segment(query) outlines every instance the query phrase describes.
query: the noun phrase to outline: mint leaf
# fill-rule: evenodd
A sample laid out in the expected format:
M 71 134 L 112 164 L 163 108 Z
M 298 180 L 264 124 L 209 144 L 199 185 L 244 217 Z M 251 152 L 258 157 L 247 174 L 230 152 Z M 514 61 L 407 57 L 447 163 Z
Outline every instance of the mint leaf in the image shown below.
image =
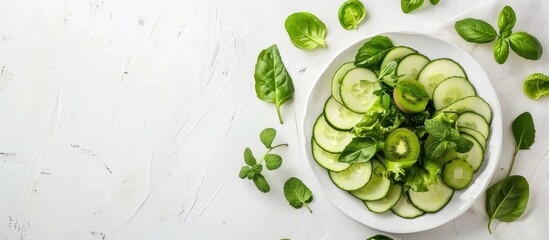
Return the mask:
M 534 143 L 535 139 L 535 129 L 533 120 L 532 115 L 528 112 L 524 112 L 515 119 L 512 124 L 512 130 L 516 143 L 517 148 L 521 150 L 528 149 Z
M 253 177 L 253 181 L 258 190 L 259 190 L 262 192 L 266 193 L 270 191 L 270 187 L 268 183 L 264 177 L 263 175 L 259 174 L 254 178 Z
M 285 182 L 284 187 L 284 193 L 285 197 L 288 201 L 291 206 L 298 209 L 305 205 L 309 210 L 312 214 L 312 211 L 307 203 L 311 202 L 313 198 L 312 193 L 308 187 L 299 179 L 294 177 L 291 177 Z
M 274 139 L 276 136 L 276 130 L 272 128 L 267 128 L 263 130 L 262 131 L 260 134 L 260 138 L 261 142 L 265 145 L 266 148 L 270 148 L 272 147 L 272 143 Z
M 435 119 L 427 119 L 424 124 L 425 126 L 426 131 L 431 135 L 437 140 L 442 139 L 446 139 L 450 134 L 452 130 L 451 126 L 448 124 L 442 122 Z
M 245 163 L 249 166 L 253 166 L 256 165 L 256 160 L 250 148 L 248 147 L 246 147 L 244 153 L 244 159 Z
M 366 162 L 370 160 L 374 156 L 378 149 L 377 146 L 377 141 L 370 137 L 356 137 L 348 144 L 340 155 L 338 159 L 339 162 L 353 163 L 362 162 Z
M 267 154 L 264 159 L 265 159 L 267 169 L 269 170 L 273 170 L 277 169 L 281 166 L 282 162 L 282 157 L 276 154 Z
M 243 166 L 240 171 L 239 173 L 239 177 L 242 179 L 246 178 L 246 177 L 251 169 L 251 168 L 247 166 Z
M 252 171 L 257 175 L 261 173 L 263 166 L 261 164 L 257 164 L 253 166 L 252 165 L 251 171 Z
M 435 159 L 443 155 L 447 151 L 455 149 L 455 143 L 447 141 L 436 141 L 429 145 L 426 149 L 426 154 L 429 159 Z

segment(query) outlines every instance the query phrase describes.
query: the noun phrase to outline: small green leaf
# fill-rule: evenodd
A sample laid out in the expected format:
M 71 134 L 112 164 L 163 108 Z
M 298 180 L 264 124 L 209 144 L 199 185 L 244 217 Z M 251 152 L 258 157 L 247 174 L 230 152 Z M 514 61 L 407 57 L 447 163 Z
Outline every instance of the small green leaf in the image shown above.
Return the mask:
M 373 236 L 367 239 L 368 240 L 393 240 L 393 239 L 384 235 L 379 234 L 374 236 Z
M 364 19 L 366 15 L 366 11 L 364 6 L 362 2 L 358 0 L 349 0 L 344 2 L 339 9 L 338 15 L 339 21 L 342 27 L 347 30 L 358 29 L 358 26 L 363 19 Z
M 383 68 L 381 70 L 378 76 L 378 79 L 382 79 L 386 76 L 388 76 L 394 73 L 396 69 L 397 65 L 397 62 L 395 61 L 391 61 Z
M 440 1 L 441 0 L 429 0 L 432 5 L 437 5 Z
M 520 56 L 527 59 L 534 60 L 538 60 L 542 57 L 543 50 L 542 46 L 538 39 L 528 33 L 524 32 L 516 32 L 509 35 L 509 40 L 511 49 Z
M 261 173 L 263 166 L 261 164 L 257 164 L 253 166 L 252 166 L 251 170 L 257 175 Z
M 514 26 L 516 22 L 516 16 L 514 11 L 511 7 L 507 6 L 505 6 L 501 11 L 498 18 L 498 26 L 500 30 L 500 34 L 505 37 L 510 35 Z
M 340 155 L 338 159 L 339 162 L 353 163 L 370 161 L 372 157 L 376 155 L 377 149 L 378 151 L 377 141 L 370 137 L 355 137 L 344 149 Z
M 508 176 L 487 189 L 486 194 L 486 210 L 489 217 L 488 225 L 488 229 L 491 235 L 491 222 L 495 219 L 505 222 L 511 222 L 519 218 L 523 213 L 527 206 L 529 197 L 529 185 L 527 180 L 521 176 Z
M 297 47 L 304 50 L 312 50 L 319 47 L 324 48 L 326 47 L 325 38 L 327 32 L 325 24 L 313 14 L 306 12 L 297 12 L 292 14 L 286 19 L 285 24 L 285 28 L 290 38 L 292 43 Z
M 270 148 L 272 147 L 272 143 L 274 139 L 276 136 L 276 130 L 272 128 L 267 128 L 263 130 L 262 131 L 260 134 L 260 138 L 261 142 L 265 145 L 266 148 Z
M 242 179 L 246 178 L 251 169 L 249 166 L 243 166 L 240 171 L 239 173 L 239 177 Z
M 449 134 L 450 134 L 452 129 L 451 126 L 435 119 L 426 119 L 424 123 L 426 131 L 431 135 L 437 140 L 439 139 L 443 139 L 447 138 Z
M 244 159 L 245 163 L 249 166 L 253 166 L 256 165 L 256 160 L 250 148 L 248 147 L 246 147 L 244 153 Z
M 299 179 L 294 177 L 291 177 L 285 182 L 284 187 L 284 194 L 290 205 L 295 208 L 301 208 L 304 204 L 308 208 L 311 213 L 313 213 L 307 203 L 311 202 L 313 198 L 312 193 L 308 187 Z
M 456 144 L 455 151 L 461 153 L 465 153 L 469 152 L 472 148 L 474 144 L 473 142 L 463 137 L 459 137 L 451 140 Z
M 426 151 L 426 156 L 430 159 L 435 159 L 443 155 L 449 148 L 450 142 L 446 141 L 436 141 L 427 146 Z
M 532 116 L 529 112 L 524 112 L 515 119 L 512 124 L 512 130 L 516 143 L 517 148 L 521 150 L 528 149 L 534 144 L 535 138 L 535 132 L 536 132 L 533 121 Z
M 266 166 L 268 170 L 273 170 L 277 169 L 281 166 L 282 162 L 282 157 L 276 154 L 266 154 L 265 157 Z
M 413 84 L 417 82 L 416 80 L 404 80 L 397 83 L 397 87 L 401 90 L 403 94 L 407 96 L 412 97 L 418 100 L 429 99 L 429 96 L 425 88 L 422 84 Z
M 417 9 L 423 5 L 424 1 L 425 0 L 401 0 L 401 8 L 403 12 L 407 14 Z
M 541 73 L 537 73 L 530 75 L 526 78 L 525 79 L 523 85 L 523 90 L 526 96 L 531 99 L 538 99 L 543 96 L 549 96 L 549 76 L 545 75 Z
M 470 18 L 465 18 L 467 19 L 460 20 L 455 23 L 455 28 L 458 34 L 465 40 L 469 42 L 482 43 L 487 43 L 493 41 L 497 37 L 497 33 L 495 29 L 489 24 L 483 20 Z
M 358 51 L 355 57 L 355 61 L 354 62 L 355 66 L 364 67 L 371 67 L 378 66 L 381 62 L 385 56 L 394 46 L 392 42 L 388 37 L 384 36 L 375 36 L 364 44 Z
M 494 45 L 494 50 L 493 48 L 494 54 L 494 59 L 495 59 L 497 63 L 501 64 L 505 63 L 509 55 L 509 45 L 506 39 L 499 37 Z
M 256 177 L 256 173 L 250 169 L 250 170 L 247 174 L 246 178 L 248 178 L 250 180 L 254 179 Z
M 270 191 L 270 187 L 268 183 L 264 177 L 263 175 L 259 174 L 253 179 L 253 181 L 255 185 L 261 192 L 266 193 Z
M 390 108 L 391 102 L 391 96 L 388 94 L 383 94 L 382 99 L 382 104 L 384 109 L 388 110 Z

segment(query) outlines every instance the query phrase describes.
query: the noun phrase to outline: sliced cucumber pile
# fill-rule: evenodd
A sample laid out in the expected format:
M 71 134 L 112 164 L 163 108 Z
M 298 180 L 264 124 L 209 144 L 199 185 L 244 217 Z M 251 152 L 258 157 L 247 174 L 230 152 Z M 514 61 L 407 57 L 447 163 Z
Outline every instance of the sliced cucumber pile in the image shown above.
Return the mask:
M 324 113 L 327 123 L 335 129 L 342 131 L 348 131 L 352 129 L 363 117 L 363 115 L 354 112 L 350 110 L 336 101 L 334 97 L 330 97 L 325 104 L 324 109 Z
M 427 64 L 421 71 L 418 76 L 418 81 L 423 84 L 428 94 L 432 98 L 434 89 L 436 88 L 439 83 L 446 79 L 450 77 L 462 77 L 466 78 L 465 72 L 461 66 L 457 63 L 450 59 L 444 58 L 434 60 Z
M 356 190 L 361 188 L 365 186 L 369 182 L 372 175 L 373 168 L 372 166 L 372 162 L 368 162 L 360 163 L 356 163 L 352 164 L 349 168 L 340 172 L 329 172 L 329 175 L 334 184 L 343 190 L 350 191 Z
M 371 177 L 369 182 L 363 187 L 359 189 L 349 192 L 353 195 L 361 200 L 370 201 L 378 200 L 386 196 L 390 188 L 391 184 L 390 179 L 384 176 L 386 169 L 383 163 L 378 160 L 373 160 L 373 173 Z
M 403 218 L 412 219 L 420 216 L 426 213 L 422 211 L 411 204 L 408 198 L 408 194 L 404 191 L 398 202 L 391 208 L 392 212 L 399 216 Z
M 351 110 L 358 113 L 366 113 L 378 98 L 373 92 L 381 88 L 377 82 L 377 75 L 371 70 L 363 68 L 354 68 L 346 73 L 341 83 L 340 90 L 340 94 L 344 105 Z
M 408 55 L 401 59 L 397 66 L 396 72 L 397 76 L 401 76 L 398 80 L 405 80 L 410 79 L 417 80 L 420 71 L 430 62 L 429 58 L 428 58 L 421 54 L 416 53 Z
M 317 120 L 314 126 L 313 131 L 313 137 L 317 144 L 323 149 L 328 152 L 333 153 L 341 153 L 347 144 L 349 144 L 354 136 L 354 134 L 347 132 L 339 131 L 331 127 L 325 119 L 324 115 L 321 115 Z
M 401 185 L 397 184 L 391 184 L 391 185 L 387 194 L 382 198 L 378 200 L 372 201 L 366 201 L 364 202 L 366 206 L 371 212 L 378 213 L 380 214 L 388 211 L 395 206 L 402 196 L 403 188 Z
M 454 190 L 445 184 L 439 176 L 437 183 L 429 185 L 428 191 L 422 192 L 418 192 L 411 190 L 408 191 L 408 197 L 412 205 L 418 209 L 424 212 L 431 213 L 437 212 L 443 208 L 451 199 L 454 193 Z

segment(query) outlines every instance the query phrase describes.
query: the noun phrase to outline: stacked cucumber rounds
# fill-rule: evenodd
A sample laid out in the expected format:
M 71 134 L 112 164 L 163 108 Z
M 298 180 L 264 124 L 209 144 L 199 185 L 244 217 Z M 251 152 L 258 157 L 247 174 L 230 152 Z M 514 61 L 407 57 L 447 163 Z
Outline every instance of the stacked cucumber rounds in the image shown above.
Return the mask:
M 321 167 L 326 169 L 331 180 L 338 187 L 365 204 L 369 211 L 379 214 L 395 214 L 404 218 L 415 218 L 425 214 L 438 212 L 451 201 L 455 191 L 466 189 L 471 184 L 477 171 L 482 167 L 489 137 L 492 112 L 490 105 L 477 95 L 476 89 L 469 81 L 465 70 L 454 60 L 446 58 L 431 60 L 412 48 L 405 46 L 394 46 L 385 50 L 377 61 L 367 66 L 357 66 L 351 61 L 344 64 L 334 73 L 331 86 L 331 96 L 326 100 L 323 111 L 319 116 L 313 128 L 312 151 L 314 159 Z M 376 143 L 374 156 L 367 159 L 359 157 L 350 162 L 348 156 L 340 159 L 340 155 L 358 138 L 372 138 Z M 452 138 L 447 137 L 449 133 L 437 133 L 428 126 L 427 121 L 440 121 L 451 129 Z M 444 139 L 458 138 L 467 145 L 466 149 L 450 145 L 454 143 L 441 143 Z M 357 151 L 357 156 L 364 153 Z M 388 69 L 393 72 L 387 74 Z

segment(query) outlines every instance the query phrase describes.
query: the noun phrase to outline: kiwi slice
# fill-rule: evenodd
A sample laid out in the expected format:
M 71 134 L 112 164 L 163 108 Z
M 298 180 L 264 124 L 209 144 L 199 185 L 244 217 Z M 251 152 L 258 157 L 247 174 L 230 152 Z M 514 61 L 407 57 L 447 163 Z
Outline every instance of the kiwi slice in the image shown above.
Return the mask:
M 428 99 L 421 98 L 417 98 L 406 93 L 402 90 L 400 86 L 397 86 L 393 92 L 393 98 L 396 105 L 402 112 L 409 113 L 415 113 L 419 112 L 424 111 L 429 101 Z M 425 89 L 423 85 L 416 80 L 411 79 L 407 79 L 399 82 L 401 84 L 405 84 L 417 88 Z
M 387 159 L 393 161 L 411 161 L 415 160 L 419 157 L 420 151 L 420 144 L 418 139 L 415 133 L 410 130 L 406 128 L 399 128 L 394 131 L 390 133 L 387 137 L 383 151 Z

